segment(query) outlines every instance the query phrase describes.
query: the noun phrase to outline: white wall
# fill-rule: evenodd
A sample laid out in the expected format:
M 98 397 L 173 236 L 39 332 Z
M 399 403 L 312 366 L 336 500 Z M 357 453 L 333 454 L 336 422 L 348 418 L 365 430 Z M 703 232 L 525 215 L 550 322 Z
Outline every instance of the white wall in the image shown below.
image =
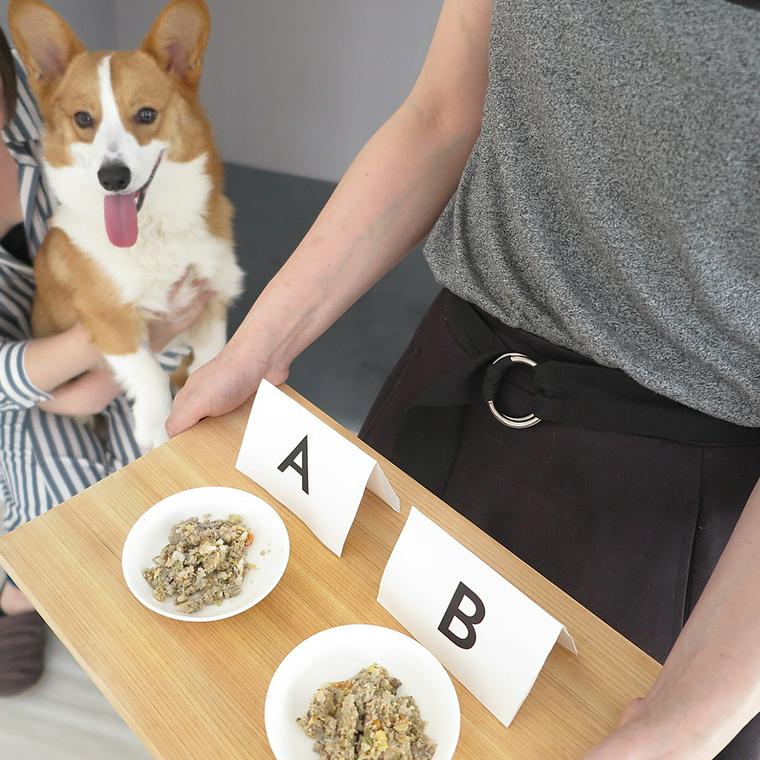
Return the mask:
M 249 165 L 311 177 L 336 180 L 373 131 L 398 107 L 417 76 L 433 32 L 442 0 L 209 0 L 214 28 L 208 53 L 202 93 L 225 159 Z M 135 47 L 162 6 L 164 0 L 116 0 L 117 39 L 120 47 Z
M 252 166 L 322 179 L 337 180 L 361 146 L 401 102 L 417 76 L 433 32 L 442 0 L 208 0 L 214 26 L 201 89 L 224 159 Z M 47 0 L 64 15 L 88 46 L 98 48 L 136 48 L 165 2 L 161 0 Z M 0 15 L 5 23 L 8 0 L 0 0 Z
M 115 18 L 116 18 L 115 7 L 116 0 L 51 0 L 50 4 L 63 15 L 84 43 L 93 49 L 110 49 L 117 46 Z M 7 33 L 8 27 L 7 22 L 8 0 L 0 0 L 0 22 Z

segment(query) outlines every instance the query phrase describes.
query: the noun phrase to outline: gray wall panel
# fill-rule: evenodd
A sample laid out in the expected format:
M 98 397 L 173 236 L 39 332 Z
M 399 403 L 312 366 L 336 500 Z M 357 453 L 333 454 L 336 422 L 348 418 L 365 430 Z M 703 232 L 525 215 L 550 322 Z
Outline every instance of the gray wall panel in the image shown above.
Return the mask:
M 111 49 L 117 46 L 116 23 L 116 0 L 53 0 L 49 4 L 63 15 L 86 45 L 94 49 Z M 7 20 L 8 0 L 0 0 L 0 21 L 4 30 L 8 30 Z
M 335 181 L 362 145 L 402 101 L 418 74 L 435 26 L 442 0 L 219 0 L 209 0 L 214 27 L 202 91 L 225 159 L 246 165 Z M 116 0 L 117 39 L 121 47 L 136 46 L 163 4 L 162 0 Z

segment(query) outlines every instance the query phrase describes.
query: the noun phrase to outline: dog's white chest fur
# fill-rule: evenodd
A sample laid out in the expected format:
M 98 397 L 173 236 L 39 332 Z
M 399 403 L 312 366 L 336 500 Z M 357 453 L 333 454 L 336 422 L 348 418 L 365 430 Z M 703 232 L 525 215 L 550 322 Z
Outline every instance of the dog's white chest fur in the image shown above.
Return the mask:
M 168 309 L 168 297 L 173 283 L 182 278 L 189 266 L 193 268 L 199 278 L 208 279 L 216 291 L 227 300 L 239 295 L 242 276 L 234 260 L 233 242 L 210 235 L 205 217 L 211 184 L 206 172 L 206 156 L 202 155 L 186 164 L 162 160 L 138 217 L 139 233 L 136 245 L 128 249 L 113 247 L 106 233 L 102 193 L 83 177 L 77 167 L 46 168 L 57 198 L 62 200 L 51 221 L 52 225 L 61 228 L 80 249 L 97 263 L 116 289 L 116 295 L 123 303 L 132 303 L 146 310 L 162 312 Z

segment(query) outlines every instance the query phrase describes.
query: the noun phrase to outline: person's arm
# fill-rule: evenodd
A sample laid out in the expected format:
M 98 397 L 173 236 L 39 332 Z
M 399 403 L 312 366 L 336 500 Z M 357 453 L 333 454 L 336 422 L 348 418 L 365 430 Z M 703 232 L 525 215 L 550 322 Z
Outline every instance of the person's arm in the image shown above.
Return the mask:
M 16 331 L 2 329 L 7 325 L 15 325 L 24 318 L 18 311 L 20 306 L 7 297 L 3 300 L 5 293 L 0 287 L 0 409 L 25 409 L 50 400 L 50 392 L 94 366 L 101 358 L 99 352 L 90 344 L 84 331 L 78 327 L 48 338 L 24 340 L 15 339 Z
M 24 353 L 23 362 L 28 379 L 40 391 L 48 393 L 71 380 L 81 375 L 96 365 L 102 358 L 100 351 L 92 344 L 86 330 L 78 324 L 68 330 L 50 337 L 34 339 L 29 342 Z
M 340 315 L 407 254 L 428 233 L 454 191 L 480 129 L 486 89 L 491 0 L 446 0 L 424 67 L 410 95 L 357 156 L 305 238 L 258 299 L 225 350 L 213 361 L 196 372 L 178 395 L 166 430 L 173 436 L 205 416 L 222 414 L 236 407 L 257 389 L 261 377 L 280 383 L 287 378 L 290 362 L 338 319 Z
M 712 576 L 649 694 L 629 707 L 619 728 L 587 756 L 588 760 L 712 760 L 760 710 L 760 545 L 760 486 L 758 482 Z
M 41 402 L 38 406 L 46 412 L 71 416 L 87 416 L 101 413 L 122 391 L 121 387 L 109 368 L 105 365 L 99 365 L 80 376 L 60 386 L 54 390 L 49 400 Z

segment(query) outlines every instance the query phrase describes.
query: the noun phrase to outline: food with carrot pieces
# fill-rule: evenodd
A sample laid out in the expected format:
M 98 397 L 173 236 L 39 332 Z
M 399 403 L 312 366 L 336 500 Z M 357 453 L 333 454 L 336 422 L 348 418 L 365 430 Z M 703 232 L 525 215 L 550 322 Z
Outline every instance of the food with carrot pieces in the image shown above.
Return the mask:
M 247 549 L 252 545 L 254 537 L 238 515 L 230 515 L 227 520 L 211 520 L 207 514 L 201 518 L 193 517 L 179 523 L 171 529 L 168 543 L 154 559 L 154 566 L 143 570 L 143 576 L 153 590 L 154 597 L 161 602 L 173 597 L 177 611 L 184 613 L 194 613 L 211 604 L 219 604 L 226 599 L 239 594 L 246 574 L 256 566 L 246 561 Z
M 305 716 L 296 720 L 308 736 L 315 741 L 313 748 L 321 760 L 432 760 L 437 746 L 425 734 L 425 726 L 414 698 L 408 695 L 400 696 L 398 691 L 402 684 L 380 665 L 374 664 L 362 670 L 351 679 L 325 685 L 316 692 Z

